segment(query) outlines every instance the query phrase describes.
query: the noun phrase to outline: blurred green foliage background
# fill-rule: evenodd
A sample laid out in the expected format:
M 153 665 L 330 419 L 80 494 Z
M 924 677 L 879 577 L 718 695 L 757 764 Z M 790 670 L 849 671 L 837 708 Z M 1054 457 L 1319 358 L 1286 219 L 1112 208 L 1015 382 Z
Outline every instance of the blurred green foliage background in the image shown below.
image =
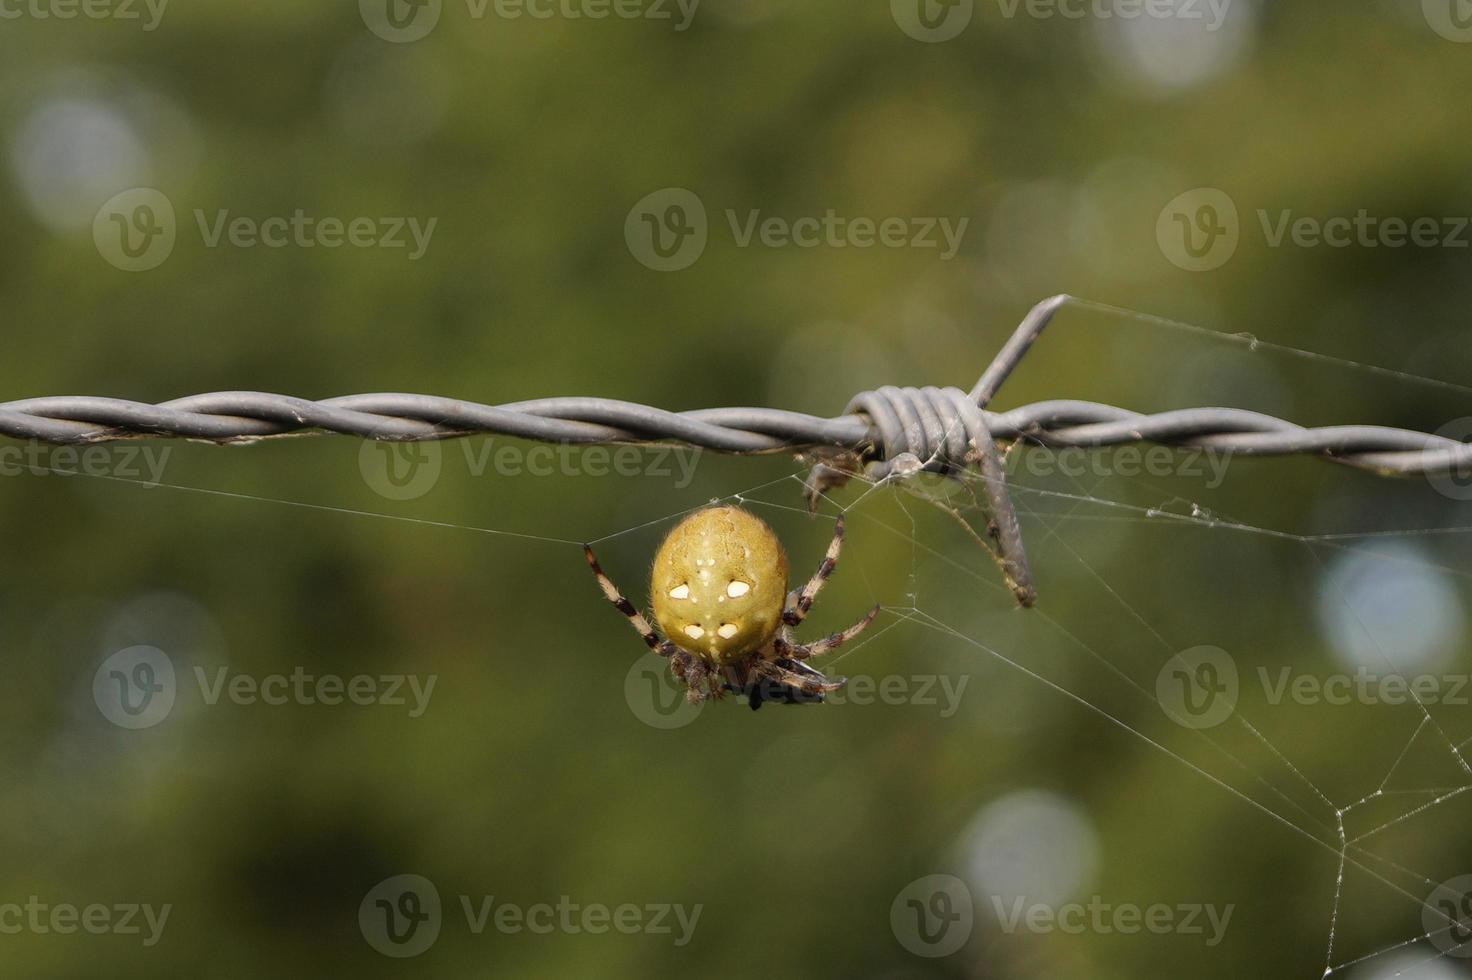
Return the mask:
M 846 555 L 806 629 L 815 635 L 885 604 L 875 635 L 834 668 L 852 677 L 904 679 L 898 702 L 750 711 L 730 700 L 669 731 L 647 724 L 640 642 L 596 593 L 574 542 L 594 539 L 614 579 L 642 605 L 648 558 L 675 514 L 737 492 L 783 536 L 797 575 L 818 562 L 832 523 L 803 517 L 793 459 L 700 457 L 689 482 L 650 472 L 506 476 L 473 464 L 515 439 L 443 444 L 438 478 L 411 500 L 385 497 L 382 466 L 409 462 L 337 437 L 229 448 L 153 441 L 168 487 L 141 486 L 118 450 L 97 478 L 13 467 L 0 482 L 0 651 L 10 679 L 0 726 L 0 903 L 171 905 L 163 936 L 0 933 L 7 977 L 352 976 L 1318 977 L 1327 963 L 1354 977 L 1462 975 L 1431 941 L 1370 955 L 1423 934 L 1422 904 L 1436 884 L 1472 868 L 1454 743 L 1471 736 L 1464 706 L 1272 704 L 1259 675 L 1349 672 L 1366 650 L 1446 675 L 1469 669 L 1464 535 L 1325 536 L 1467 525 L 1465 503 L 1426 480 L 1389 481 L 1314 460 L 1233 460 L 1226 473 L 1122 474 L 1106 453 L 1079 479 L 1051 472 L 1047 449 L 1011 459 L 1041 604 L 1016 611 L 989 560 L 933 499 L 945 495 L 979 528 L 969 489 L 932 483 L 837 494 L 852 510 Z M 1472 53 L 1425 3 L 1227 3 L 1224 21 L 1100 15 L 1130 4 L 926 6 L 930 17 L 970 17 L 945 41 L 910 37 L 915 4 L 703 0 L 690 17 L 570 17 L 565 3 L 544 20 L 446 0 L 423 38 L 388 40 L 369 26 L 400 0 L 324 3 L 179 0 L 63 20 L 64 1 L 0 4 L 0 303 L 5 311 L 0 398 L 92 393 L 155 402 L 203 391 L 253 389 L 310 397 L 409 390 L 497 403 L 557 394 L 605 395 L 676 409 L 753 403 L 834 416 L 854 392 L 880 383 L 969 385 L 1031 304 L 1059 292 L 1344 360 L 1316 359 L 1080 304 L 1066 308 L 997 403 L 1092 397 L 1140 410 L 1228 403 L 1314 424 L 1363 422 L 1434 429 L 1468 414 L 1467 247 L 1272 245 L 1258 214 L 1454 220 L 1472 214 L 1466 98 Z M 823 216 L 967 219 L 957 255 L 913 247 L 741 247 L 726 215 Z M 194 215 L 292 216 L 435 219 L 428 249 L 207 246 Z M 194 678 L 236 675 L 434 676 L 429 707 L 207 702 Z M 461 902 L 700 905 L 693 935 L 473 930 L 461 905 Z M 1013 892 L 1048 905 L 1232 907 L 1224 936 L 1003 928 Z M 1235 718 L 1206 732 L 1175 724 L 1155 700 L 1163 666 L 1198 644 L 1228 650 L 1243 678 Z M 140 643 L 166 652 L 177 673 L 174 709 L 136 732 L 109 723 L 93 697 L 93 676 L 109 656 Z M 116 269 L 93 242 L 99 207 L 134 186 L 157 188 L 177 212 L 174 251 L 148 272 Z M 406 873 L 433 881 L 443 906 L 438 941 L 412 960 L 383 956 L 367 938 L 358 909 L 379 882 Z M 630 208 L 669 186 L 696 193 L 708 214 L 709 244 L 688 269 L 651 271 L 625 240 Z M 1215 269 L 1188 271 L 1158 224 L 1170 201 L 1201 186 L 1222 190 L 1239 211 L 1237 251 Z M 930 874 L 956 875 L 975 903 L 959 950 L 934 958 L 907 951 L 905 888 Z M 1340 889 L 1336 810 L 1388 789 L 1343 817 L 1355 849 Z M 966 685 L 950 713 L 918 696 L 921 679 Z

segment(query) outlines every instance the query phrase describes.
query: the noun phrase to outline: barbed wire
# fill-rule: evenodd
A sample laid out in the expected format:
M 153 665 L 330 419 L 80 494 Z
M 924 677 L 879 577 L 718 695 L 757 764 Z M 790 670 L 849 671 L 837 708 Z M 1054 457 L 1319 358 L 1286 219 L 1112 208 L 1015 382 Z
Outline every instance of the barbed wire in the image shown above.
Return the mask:
M 0 435 L 58 444 L 86 444 L 129 439 L 174 437 L 225 444 L 246 444 L 267 438 L 328 432 L 386 441 L 425 441 L 479 434 L 501 434 L 541 441 L 583 444 L 675 441 L 722 453 L 759 454 L 823 447 L 863 452 L 931 454 L 904 447 L 925 445 L 923 436 L 910 442 L 908 432 L 888 440 L 874 421 L 856 413 L 826 418 L 777 409 L 734 407 L 672 412 L 630 402 L 594 397 L 549 398 L 494 406 L 456 399 L 404 393 L 361 394 L 313 401 L 279 394 L 242 391 L 207 393 L 156 404 L 89 396 L 54 396 L 0 403 Z M 1235 408 L 1199 408 L 1145 414 L 1091 401 L 1049 399 L 1002 412 L 983 412 L 993 437 L 1059 447 L 1100 448 L 1138 442 L 1194 447 L 1236 456 L 1324 455 L 1338 462 L 1390 475 L 1443 472 L 1472 464 L 1472 445 L 1414 430 L 1365 425 L 1306 428 L 1275 417 Z M 894 389 L 913 407 L 926 391 L 956 392 L 960 389 Z
M 1140 442 L 1199 448 L 1216 454 L 1254 456 L 1317 455 L 1381 474 L 1435 474 L 1472 467 L 1472 444 L 1420 431 L 1369 425 L 1305 427 L 1271 416 L 1237 408 L 1207 407 L 1146 414 L 1086 400 L 1048 400 L 996 413 L 986 407 L 1068 296 L 1045 299 L 1030 311 L 969 393 L 957 388 L 885 386 L 855 395 L 842 415 L 826 418 L 774 408 L 734 407 L 672 412 L 632 402 L 596 397 L 559 397 L 492 405 L 438 396 L 401 393 L 358 394 L 318 400 L 252 391 L 202 393 L 157 404 L 94 396 L 43 397 L 0 403 L 0 435 L 59 444 L 87 444 L 127 439 L 172 437 L 226 444 L 328 432 L 384 441 L 424 441 L 491 433 L 565 444 L 672 442 L 732 454 L 808 453 L 816 460 L 805 486 L 810 505 L 860 471 L 874 479 L 920 471 L 951 473 L 970 467 L 980 471 L 988 500 L 993 555 L 1019 604 L 1029 607 L 1036 601 L 1017 516 L 1008 494 L 998 441 L 1026 442 L 1061 448 L 1100 448 Z
M 569 444 L 677 442 L 721 453 L 754 454 L 822 449 L 856 453 L 867 463 L 884 464 L 907 452 L 940 468 L 964 461 L 965 402 L 977 406 L 986 430 L 996 440 L 1019 440 L 1060 448 L 1101 448 L 1139 442 L 1201 448 L 1216 453 L 1249 456 L 1316 455 L 1382 474 L 1431 474 L 1472 466 L 1472 444 L 1421 431 L 1372 425 L 1341 425 L 1312 428 L 1241 408 L 1204 407 L 1145 414 L 1097 402 L 1065 399 L 1040 401 L 997 413 L 984 407 L 1067 296 L 1057 296 L 1035 306 L 969 395 L 955 388 L 882 388 L 856 396 L 842 415 L 828 418 L 774 408 L 730 407 L 673 412 L 637 403 L 598 397 L 556 397 L 494 405 L 424 394 L 372 393 L 313 400 L 266 392 L 238 391 L 203 393 L 155 404 L 95 396 L 40 397 L 0 403 L 0 435 L 58 444 L 85 444 L 138 438 L 179 438 L 223 444 L 246 444 L 265 439 L 331 432 L 384 441 L 435 440 L 490 433 Z

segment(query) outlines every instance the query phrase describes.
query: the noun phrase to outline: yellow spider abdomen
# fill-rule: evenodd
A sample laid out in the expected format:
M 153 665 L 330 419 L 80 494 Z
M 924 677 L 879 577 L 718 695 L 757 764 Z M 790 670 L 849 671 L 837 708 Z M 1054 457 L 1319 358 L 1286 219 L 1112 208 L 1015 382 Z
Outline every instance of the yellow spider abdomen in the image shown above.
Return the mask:
M 705 508 L 680 521 L 664 540 L 655 556 L 651 577 L 651 601 L 655 620 L 664 636 L 680 648 L 718 665 L 756 650 L 771 639 L 780 625 L 788 587 L 788 562 L 779 540 L 768 524 L 741 508 L 726 506 Z

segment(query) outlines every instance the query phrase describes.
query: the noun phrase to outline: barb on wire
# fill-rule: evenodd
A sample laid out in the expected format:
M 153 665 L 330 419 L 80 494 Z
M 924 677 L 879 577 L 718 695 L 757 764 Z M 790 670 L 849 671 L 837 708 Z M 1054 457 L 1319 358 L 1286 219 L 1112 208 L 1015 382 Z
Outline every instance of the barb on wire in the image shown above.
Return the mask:
M 673 412 L 626 401 L 594 397 L 555 397 L 493 406 L 439 396 L 399 393 L 362 394 L 315 400 L 251 391 L 205 393 L 156 404 L 93 396 L 41 397 L 0 403 L 0 435 L 60 444 L 84 444 L 124 439 L 176 437 L 231 445 L 324 431 L 386 441 L 437 440 L 487 432 L 567 444 L 678 442 L 718 452 L 744 454 L 809 451 L 821 459 L 807 482 L 813 496 L 861 470 L 873 478 L 918 469 L 944 473 L 978 467 L 987 488 L 999 563 L 1020 603 L 1030 606 L 1033 596 L 1016 517 L 1008 499 L 996 442 L 1021 440 L 1056 447 L 1098 448 L 1145 441 L 1233 455 L 1317 455 L 1383 475 L 1434 474 L 1472 467 L 1472 444 L 1424 432 L 1368 424 L 1309 428 L 1257 412 L 1217 406 L 1147 414 L 1089 401 L 1049 399 L 998 413 L 986 407 L 1054 315 L 1071 297 L 1062 294 L 1039 303 L 1027 315 L 969 393 L 956 388 L 886 386 L 857 395 L 841 415 L 830 419 L 773 408 L 735 407 Z

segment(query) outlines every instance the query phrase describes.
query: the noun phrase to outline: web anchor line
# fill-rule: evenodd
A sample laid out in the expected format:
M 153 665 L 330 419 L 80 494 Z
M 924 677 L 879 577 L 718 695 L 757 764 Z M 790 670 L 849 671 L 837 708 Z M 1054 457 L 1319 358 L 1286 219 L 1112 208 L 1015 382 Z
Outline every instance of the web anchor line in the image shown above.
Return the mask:
M 1244 456 L 1316 455 L 1381 475 L 1429 475 L 1472 471 L 1472 444 L 1416 430 L 1370 425 L 1306 426 L 1241 408 L 1205 407 L 1144 414 L 1096 402 L 1065 399 L 1041 401 L 996 413 L 987 406 L 1058 310 L 1074 298 L 1061 294 L 1041 302 L 1027 314 L 972 389 L 885 386 L 855 395 L 842 415 L 826 418 L 769 407 L 731 407 L 672 412 L 628 401 L 596 397 L 556 397 L 494 405 L 423 394 L 371 393 L 312 400 L 266 392 L 236 391 L 204 393 L 155 404 L 95 396 L 38 397 L 0 403 L 0 435 L 54 444 L 79 445 L 128 439 L 173 438 L 237 445 L 273 438 L 332 433 L 383 441 L 426 441 L 489 433 L 564 444 L 674 443 L 729 454 L 800 453 L 817 460 L 805 482 L 810 502 L 860 472 L 873 481 L 920 471 L 950 474 L 974 468 L 984 481 L 992 518 L 988 528 L 999 564 L 1018 602 L 1026 606 L 1035 599 L 1016 513 L 1009 500 L 998 442 L 1025 442 L 1057 448 L 1101 448 L 1145 442 Z

